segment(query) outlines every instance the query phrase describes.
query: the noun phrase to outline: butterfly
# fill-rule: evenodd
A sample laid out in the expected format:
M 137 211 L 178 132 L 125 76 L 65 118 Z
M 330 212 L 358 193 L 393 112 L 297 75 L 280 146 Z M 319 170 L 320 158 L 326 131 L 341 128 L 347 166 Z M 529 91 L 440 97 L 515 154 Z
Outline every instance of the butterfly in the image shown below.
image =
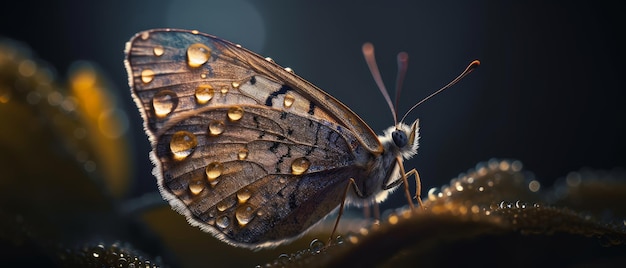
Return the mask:
M 126 44 L 126 66 L 132 95 L 144 120 L 144 126 L 152 148 L 150 158 L 155 166 L 153 170 L 161 194 L 177 212 L 185 216 L 189 223 L 234 246 L 253 249 L 272 247 L 297 239 L 319 221 L 346 203 L 360 206 L 382 202 L 390 191 L 404 183 L 409 204 L 413 205 L 406 178 L 414 174 L 418 183 L 416 196 L 419 202 L 419 178 L 415 169 L 405 173 L 402 162 L 416 154 L 419 136 L 419 119 L 410 125 L 398 122 L 379 136 L 358 116 L 342 103 L 291 71 L 238 45 L 198 31 L 171 29 L 155 29 L 138 33 Z M 385 89 L 383 93 L 392 107 Z

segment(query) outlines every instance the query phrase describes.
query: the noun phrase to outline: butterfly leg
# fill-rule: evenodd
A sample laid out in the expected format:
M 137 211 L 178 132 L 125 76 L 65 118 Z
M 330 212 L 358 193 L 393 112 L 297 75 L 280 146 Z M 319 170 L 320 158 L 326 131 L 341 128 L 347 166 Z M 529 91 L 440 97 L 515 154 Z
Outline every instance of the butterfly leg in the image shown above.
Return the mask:
M 415 207 L 413 203 L 409 188 L 408 180 L 409 174 L 406 173 L 403 164 L 403 160 L 401 156 L 398 156 L 397 159 L 398 166 L 400 170 L 400 173 L 402 178 L 402 182 L 404 185 L 405 193 L 411 210 L 413 210 Z M 421 188 L 419 180 L 417 180 L 418 182 L 417 189 Z M 422 204 L 421 201 L 422 200 L 418 198 L 418 201 L 421 207 Z M 415 169 L 411 170 L 415 172 Z M 417 178 L 419 178 L 418 175 Z
M 417 200 L 419 204 L 422 209 L 425 209 L 425 207 L 422 202 L 421 197 L 421 180 L 419 174 L 416 169 L 413 169 L 406 173 L 406 176 L 407 178 L 413 175 L 415 176 L 416 184 L 416 190 L 415 197 L 413 198 L 417 199 Z
M 357 195 L 362 196 L 361 192 L 358 188 L 354 179 L 350 178 L 346 187 L 344 191 L 343 197 L 339 210 L 337 218 L 330 236 L 328 244 L 330 246 L 338 226 L 339 222 L 344 210 L 345 205 L 345 201 L 347 197 L 348 192 L 351 186 L 353 186 L 355 191 Z
M 373 212 L 375 221 L 377 224 L 380 220 L 380 208 L 378 203 L 374 203 L 373 206 Z
M 364 218 L 367 219 L 373 218 L 377 223 L 380 219 L 380 208 L 378 203 L 369 204 L 371 203 L 367 200 L 363 200 L 363 204 Z
M 363 206 L 363 210 L 364 218 L 367 219 L 371 218 L 370 204 L 367 199 L 362 201 Z

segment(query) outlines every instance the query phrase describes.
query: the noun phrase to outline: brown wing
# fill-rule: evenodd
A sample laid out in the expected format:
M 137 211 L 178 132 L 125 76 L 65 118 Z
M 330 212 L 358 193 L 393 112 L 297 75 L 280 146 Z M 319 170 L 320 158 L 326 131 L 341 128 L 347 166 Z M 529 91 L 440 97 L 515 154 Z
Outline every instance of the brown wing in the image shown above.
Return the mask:
M 128 43 L 126 63 L 133 95 L 145 121 L 145 127 L 153 147 L 151 157 L 156 167 L 154 171 L 161 193 L 177 211 L 186 216 L 189 222 L 234 245 L 251 248 L 272 246 L 289 240 L 303 232 L 339 205 L 347 179 L 361 176 L 361 170 L 356 164 L 357 158 L 368 155 L 380 144 L 369 128 L 355 115 L 339 102 L 300 78 L 248 51 L 214 37 L 185 31 L 157 30 L 139 34 Z
M 156 172 L 157 178 L 162 173 L 159 183 L 162 192 L 177 210 L 187 216 L 189 221 L 229 243 L 244 247 L 272 246 L 297 237 L 339 205 L 348 179 L 360 176 L 361 169 L 355 166 L 355 159 L 348 140 L 357 141 L 348 133 L 343 132 L 334 125 L 274 109 L 256 106 L 239 106 L 243 111 L 242 117 L 236 121 L 228 120 L 228 108 L 219 108 L 207 110 L 179 121 L 165 130 L 157 138 L 157 146 L 153 156 L 161 169 Z M 177 141 L 176 133 L 185 133 L 197 145 L 189 147 L 190 153 L 182 159 L 175 156 L 172 148 Z M 217 135 L 207 134 L 206 127 L 215 121 L 224 123 L 223 130 Z
M 215 93 L 234 90 L 257 75 L 280 85 L 278 88 L 268 87 L 261 90 L 254 88 L 254 92 L 241 90 L 242 95 L 252 98 L 254 103 L 264 105 L 280 105 L 290 102 L 294 103 L 286 110 L 303 115 L 309 114 L 321 119 L 339 124 L 355 133 L 360 142 L 371 152 L 377 154 L 382 152 L 382 147 L 375 134 L 367 124 L 342 103 L 315 86 L 294 74 L 286 71 L 281 67 L 244 48 L 221 39 L 194 31 L 162 29 L 146 31 L 138 34 L 127 44 L 127 67 L 129 74 L 129 83 L 133 89 L 138 106 L 147 111 L 144 117 L 148 124 L 148 129 L 154 132 L 159 126 L 166 123 L 169 118 L 162 118 L 156 122 L 151 122 L 154 107 L 151 102 L 154 97 L 160 90 L 175 86 L 185 91 L 175 93 L 178 100 L 176 111 L 181 112 L 196 108 L 195 91 L 199 86 L 210 86 Z M 222 103 L 244 101 L 239 94 L 236 101 L 227 94 L 226 98 L 222 99 Z M 206 105 L 214 105 L 213 101 Z M 155 66 L 156 61 L 159 65 Z

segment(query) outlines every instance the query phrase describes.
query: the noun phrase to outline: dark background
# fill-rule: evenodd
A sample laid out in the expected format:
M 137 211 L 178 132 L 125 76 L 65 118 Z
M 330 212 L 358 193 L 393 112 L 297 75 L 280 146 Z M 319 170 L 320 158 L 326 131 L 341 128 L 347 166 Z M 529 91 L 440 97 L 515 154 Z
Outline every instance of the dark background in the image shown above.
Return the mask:
M 86 59 L 99 65 L 115 86 L 114 90 L 125 107 L 131 123 L 129 137 L 133 146 L 135 186 L 131 196 L 156 190 L 155 180 L 150 172 L 152 166 L 148 159 L 149 146 L 135 105 L 131 99 L 123 63 L 125 43 L 138 31 L 164 27 L 195 29 L 238 43 L 295 70 L 297 74 L 310 81 L 345 103 L 379 133 L 393 122 L 386 104 L 371 77 L 361 54 L 360 47 L 366 40 L 375 43 L 379 65 L 388 88 L 393 89 L 396 69 L 395 54 L 406 50 L 411 58 L 399 109 L 400 115 L 418 101 L 451 80 L 473 59 L 481 59 L 482 66 L 456 86 L 416 109 L 407 120 L 421 119 L 421 136 L 419 154 L 404 166 L 417 168 L 423 180 L 424 193 L 431 187 L 440 186 L 477 163 L 493 157 L 518 159 L 546 186 L 580 168 L 608 169 L 626 166 L 625 92 L 625 7 L 621 4 L 567 2 L 560 4 L 525 1 L 360 1 L 356 4 L 338 4 L 334 1 L 297 2 L 293 1 L 189 1 L 107 1 L 96 3 L 81 1 L 43 1 L 37 4 L 26 1 L 5 2 L 0 20 L 0 36 L 25 42 L 43 59 L 54 65 L 62 81 L 73 62 Z M 403 196 L 397 195 L 396 201 L 401 204 Z

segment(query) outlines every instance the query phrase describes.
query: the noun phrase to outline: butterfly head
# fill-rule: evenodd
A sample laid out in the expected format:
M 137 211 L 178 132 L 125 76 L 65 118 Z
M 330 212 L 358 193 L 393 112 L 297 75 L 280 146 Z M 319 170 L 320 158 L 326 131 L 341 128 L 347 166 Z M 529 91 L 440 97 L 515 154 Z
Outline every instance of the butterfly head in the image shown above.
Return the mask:
M 409 115 L 411 111 L 427 100 L 453 85 L 475 69 L 481 63 L 477 60 L 472 61 L 462 73 L 452 81 L 445 86 L 418 102 L 409 109 L 399 121 L 396 109 L 399 98 L 402 85 L 408 66 L 408 54 L 404 52 L 400 52 L 397 57 L 398 65 L 398 74 L 396 83 L 395 98 L 395 104 L 391 99 L 385 87 L 377 65 L 374 54 L 374 46 L 370 43 L 365 43 L 361 48 L 367 64 L 378 87 L 390 108 L 396 126 L 388 129 L 383 137 L 380 137 L 382 141 L 388 142 L 388 144 L 384 144 L 385 149 L 390 149 L 397 150 L 406 160 L 416 154 L 417 150 L 419 137 L 418 133 L 419 127 L 419 120 L 416 120 L 410 127 L 402 122 Z
M 394 127 L 389 128 L 386 132 L 386 136 L 390 137 L 396 150 L 406 159 L 407 159 L 413 156 L 417 153 L 419 136 L 419 118 L 410 126 L 403 123 L 400 123 Z

